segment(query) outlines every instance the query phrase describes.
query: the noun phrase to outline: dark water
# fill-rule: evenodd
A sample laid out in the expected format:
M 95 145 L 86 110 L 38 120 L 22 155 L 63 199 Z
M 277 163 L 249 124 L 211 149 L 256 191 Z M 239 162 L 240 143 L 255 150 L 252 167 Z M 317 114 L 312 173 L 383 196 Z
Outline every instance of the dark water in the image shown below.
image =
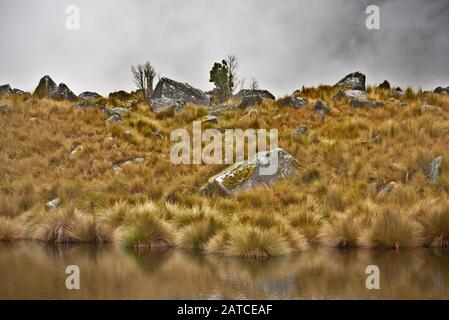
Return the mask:
M 449 251 L 430 249 L 387 251 L 352 250 L 346 251 L 323 248 L 313 248 L 304 254 L 292 257 L 274 258 L 267 261 L 258 261 L 194 254 L 177 250 L 155 254 L 147 253 L 141 254 L 116 248 L 111 245 L 104 246 L 80 245 L 65 247 L 50 246 L 33 242 L 18 242 L 9 244 L 0 243 L 0 299 L 222 299 L 262 299 L 266 298 L 281 299 L 312 299 L 333 298 L 356 299 L 416 299 L 449 299 Z M 368 265 L 377 265 L 380 269 L 380 290 L 368 290 L 365 285 L 366 275 L 365 270 Z M 65 271 L 68 265 L 77 265 L 80 270 L 80 290 L 68 290 L 65 285 L 67 275 Z

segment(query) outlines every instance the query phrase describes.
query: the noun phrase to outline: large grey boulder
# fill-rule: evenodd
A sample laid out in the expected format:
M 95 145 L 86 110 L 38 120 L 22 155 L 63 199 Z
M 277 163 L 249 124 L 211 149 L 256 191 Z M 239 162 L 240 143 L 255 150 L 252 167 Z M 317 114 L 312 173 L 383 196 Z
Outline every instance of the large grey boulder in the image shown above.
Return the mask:
M 276 97 L 267 90 L 251 89 L 241 89 L 235 96 L 235 98 L 240 99 L 250 96 L 259 96 L 262 98 L 266 99 L 270 99 L 274 100 L 275 98 Z
M 290 154 L 281 148 L 277 148 L 269 151 L 258 152 L 253 159 L 239 162 L 231 166 L 209 179 L 207 183 L 202 187 L 202 191 L 208 194 L 216 194 L 224 196 L 229 196 L 239 192 L 247 191 L 258 185 L 271 185 L 275 183 L 279 180 L 292 175 L 299 171 L 299 162 Z
M 390 90 L 391 87 L 389 82 L 386 80 L 384 80 L 379 86 L 380 89 L 385 89 Z
M 9 84 L 4 84 L 6 85 L 1 85 L 0 88 L 0 94 L 7 94 L 12 93 L 12 92 L 11 88 Z
M 366 78 L 364 74 L 360 72 L 355 72 L 346 76 L 338 82 L 335 86 L 337 87 L 341 87 L 354 90 L 360 90 L 365 91 L 365 84 Z
M 254 96 L 247 96 L 243 97 L 240 104 L 239 103 L 239 108 L 244 109 L 251 106 L 258 105 L 262 104 L 263 100 L 262 97 L 261 97 L 257 95 L 252 95 Z
M 154 90 L 150 98 L 150 103 L 153 110 L 158 109 L 162 107 L 172 107 L 176 103 L 183 101 L 186 103 L 209 106 L 210 104 L 210 96 L 204 92 L 199 89 L 195 88 L 188 84 L 179 82 L 163 77 L 159 81 Z
M 49 98 L 57 100 L 68 100 L 72 101 L 77 99 L 77 97 L 64 83 L 60 83 L 58 87 L 52 92 L 48 95 Z
M 85 91 L 78 95 L 78 98 L 86 100 L 91 100 L 102 97 L 102 96 L 95 92 Z
M 289 96 L 282 98 L 278 99 L 278 104 L 281 106 L 286 106 L 293 107 L 298 109 L 303 107 L 307 105 L 310 102 L 306 99 L 295 96 Z
M 56 83 L 50 78 L 51 77 L 47 75 L 40 79 L 39 83 L 34 92 L 33 95 L 39 98 L 43 98 L 47 97 L 57 89 Z

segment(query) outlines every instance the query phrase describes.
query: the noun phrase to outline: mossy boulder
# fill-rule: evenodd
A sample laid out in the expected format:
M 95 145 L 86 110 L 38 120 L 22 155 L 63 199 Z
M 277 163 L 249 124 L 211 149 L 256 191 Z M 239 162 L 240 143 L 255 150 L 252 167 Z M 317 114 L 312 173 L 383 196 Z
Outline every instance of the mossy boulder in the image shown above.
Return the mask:
M 258 185 L 271 185 L 283 178 L 288 177 L 298 172 L 299 168 L 299 162 L 291 155 L 286 151 L 281 148 L 277 148 L 267 151 L 258 152 L 254 158 L 244 161 L 239 162 L 229 167 L 216 175 L 211 177 L 206 184 L 202 187 L 202 191 L 207 194 L 216 194 L 224 196 L 229 196 L 239 192 L 247 191 Z

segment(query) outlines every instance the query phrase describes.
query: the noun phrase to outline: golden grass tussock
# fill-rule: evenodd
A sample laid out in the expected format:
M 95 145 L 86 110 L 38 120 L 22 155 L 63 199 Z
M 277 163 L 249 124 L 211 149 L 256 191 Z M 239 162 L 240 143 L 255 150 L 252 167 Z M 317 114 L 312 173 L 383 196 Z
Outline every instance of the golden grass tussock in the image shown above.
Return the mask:
M 122 225 L 116 230 L 116 239 L 120 245 L 138 250 L 147 250 L 154 251 L 163 250 L 175 246 L 177 243 L 177 237 L 173 226 L 168 222 L 163 220 L 159 214 L 160 212 L 154 203 L 148 202 L 132 208 L 129 213 L 125 218 Z
M 340 216 L 331 221 L 325 222 L 319 232 L 318 238 L 320 243 L 327 246 L 334 247 L 357 247 L 359 244 L 359 238 L 363 229 L 363 223 L 360 218 L 350 215 L 343 215 L 345 216 Z
M 0 216 L 0 241 L 10 241 L 17 240 L 22 238 L 22 232 L 23 232 L 21 224 L 15 219 L 13 219 L 9 217 L 4 217 Z
M 419 223 L 410 218 L 407 214 L 402 212 L 398 209 L 394 210 L 387 208 L 382 211 L 372 218 L 371 224 L 360 236 L 359 241 L 361 246 L 367 248 L 397 249 L 400 248 L 414 248 L 422 246 L 424 242 L 423 229 Z

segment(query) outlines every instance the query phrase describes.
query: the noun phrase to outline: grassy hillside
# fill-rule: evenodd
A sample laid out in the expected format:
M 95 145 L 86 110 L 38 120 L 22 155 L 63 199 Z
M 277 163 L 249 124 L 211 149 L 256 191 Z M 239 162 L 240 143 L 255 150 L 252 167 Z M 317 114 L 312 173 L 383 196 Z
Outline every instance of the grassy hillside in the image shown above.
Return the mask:
M 156 250 L 170 246 L 234 256 L 257 257 L 292 254 L 307 249 L 308 244 L 315 243 L 332 246 L 353 246 L 388 248 L 449 245 L 449 97 L 431 93 L 421 94 L 408 89 L 403 97 L 391 101 L 388 90 L 368 88 L 369 97 L 385 102 L 385 108 L 354 108 L 344 99 L 332 99 L 337 89 L 322 87 L 305 89 L 302 96 L 309 99 L 309 104 L 301 109 L 279 106 L 276 101 L 265 100 L 262 105 L 249 109 L 224 112 L 217 123 L 204 123 L 203 128 L 262 128 L 279 130 L 279 145 L 298 159 L 301 165 L 300 173 L 269 187 L 261 187 L 226 198 L 201 194 L 198 190 L 209 177 L 223 169 L 226 165 L 173 165 L 170 161 L 170 131 L 179 128 L 192 129 L 192 122 L 207 114 L 207 109 L 189 105 L 175 115 L 168 112 L 156 114 L 143 104 L 134 107 L 121 124 L 106 124 L 104 113 L 96 109 L 75 110 L 74 103 L 40 99 L 29 100 L 24 96 L 0 96 L 0 104 L 10 104 L 14 108 L 0 114 L 0 240 L 30 238 L 52 242 L 113 241 L 138 249 Z M 443 156 L 441 172 L 436 184 L 430 184 L 424 169 L 438 156 Z M 311 112 L 317 98 L 324 101 L 332 111 L 323 119 Z M 56 210 L 45 211 L 45 203 L 57 197 L 62 198 L 63 204 Z M 307 135 L 295 136 L 292 131 L 304 124 L 309 129 Z M 391 181 L 396 183 L 390 192 L 381 192 Z M 139 157 L 145 158 L 142 163 L 134 162 Z M 154 133 L 159 130 L 163 138 Z

